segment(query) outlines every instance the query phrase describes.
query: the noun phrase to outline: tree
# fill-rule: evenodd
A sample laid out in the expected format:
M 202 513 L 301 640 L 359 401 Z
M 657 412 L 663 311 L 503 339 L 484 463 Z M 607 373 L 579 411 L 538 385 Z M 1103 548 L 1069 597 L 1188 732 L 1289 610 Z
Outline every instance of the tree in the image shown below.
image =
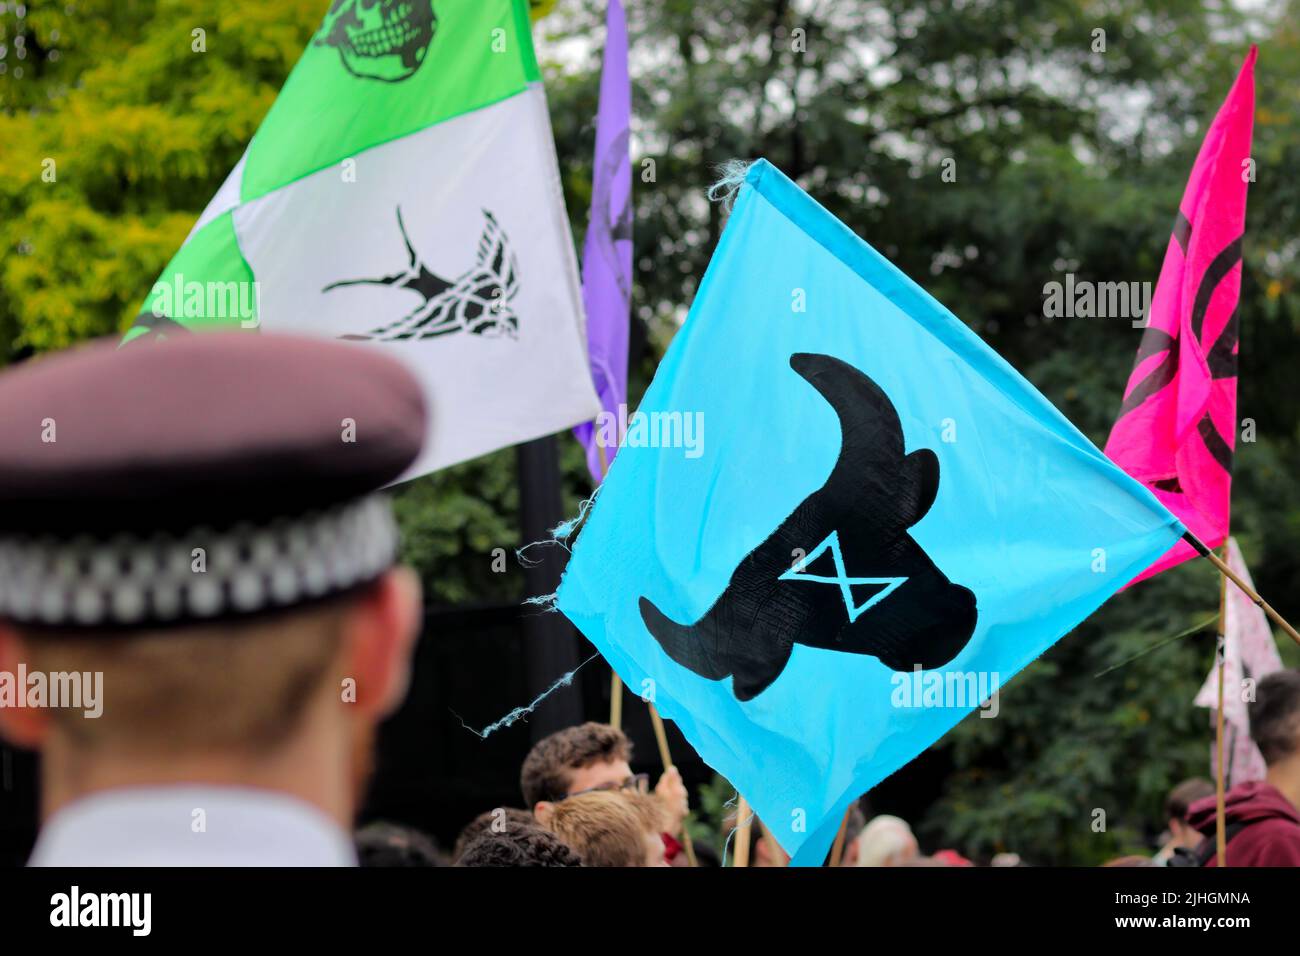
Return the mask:
M 1260 40 L 1257 180 L 1251 190 L 1242 303 L 1241 417 L 1253 419 L 1257 441 L 1238 443 L 1234 525 L 1261 589 L 1286 616 L 1300 619 L 1300 405 L 1290 389 L 1300 315 L 1300 181 L 1295 90 L 1300 84 L 1300 0 L 1250 16 L 1194 0 L 1024 1 L 859 0 L 641 0 L 627 5 L 633 42 L 636 319 L 649 346 L 632 369 L 633 406 L 686 311 L 726 219 L 703 195 L 724 161 L 767 156 L 972 326 L 1100 445 L 1110 428 L 1139 337 L 1124 319 L 1046 319 L 1042 286 L 1068 272 L 1099 281 L 1155 281 L 1177 201 L 1202 134 L 1252 39 Z M 125 328 L 159 272 L 238 158 L 325 10 L 325 0 L 247 0 L 215 6 L 195 0 L 81 0 L 0 16 L 0 244 L 0 364 Z M 1091 862 L 1141 843 L 1159 827 L 1159 801 L 1173 781 L 1206 770 L 1207 720 L 1189 704 L 1212 659 L 1207 633 L 1177 641 L 1103 677 L 1097 672 L 1213 615 L 1218 587 L 1210 569 L 1188 565 L 1119 595 L 1008 686 L 997 720 L 968 719 L 936 746 L 948 772 L 938 792 L 915 783 L 906 808 L 928 841 L 980 853 L 1008 847 L 1037 862 Z M 513 460 L 505 451 L 409 484 L 397 499 L 407 549 L 434 603 L 518 601 L 524 586 L 516 561 L 494 562 L 520 546 Z M 588 206 L 604 2 L 564 0 L 537 27 L 570 218 L 581 241 Z M 569 511 L 591 490 L 577 444 L 561 437 Z M 1105 810 L 1105 833 L 1093 832 L 1096 809 Z
M 1296 414 L 1284 380 L 1296 357 L 1297 262 L 1295 157 L 1296 17 L 1250 20 L 1194 2 L 1063 5 L 1049 2 L 796 3 L 777 0 L 719 3 L 651 0 L 630 6 L 634 56 L 635 170 L 652 160 L 655 178 L 636 182 L 637 313 L 661 351 L 685 313 L 724 222 L 721 208 L 702 199 L 722 163 L 764 155 L 970 324 L 1099 444 L 1105 442 L 1141 335 L 1122 319 L 1047 320 L 1042 285 L 1070 271 L 1095 281 L 1155 281 L 1192 158 L 1252 39 L 1261 40 L 1256 157 L 1263 172 L 1250 193 L 1240 412 L 1261 424 L 1256 443 L 1238 443 L 1235 526 L 1260 584 L 1285 612 L 1296 617 Z M 1011 848 L 1038 862 L 1096 862 L 1156 835 L 1163 795 L 1179 778 L 1206 772 L 1207 718 L 1189 704 L 1212 659 L 1212 637 L 1203 631 L 1098 679 L 1095 673 L 1211 616 L 1217 608 L 1217 578 L 1207 567 L 1186 566 L 1118 596 L 1004 690 L 1000 719 L 969 718 L 937 746 L 952 772 L 921 824 L 930 841 L 979 853 Z M 551 67 L 550 96 L 571 210 L 585 208 L 599 41 L 585 63 Z M 601 3 L 570 7 L 565 36 L 600 36 Z M 1106 830 L 1093 831 L 1096 809 L 1106 810 Z

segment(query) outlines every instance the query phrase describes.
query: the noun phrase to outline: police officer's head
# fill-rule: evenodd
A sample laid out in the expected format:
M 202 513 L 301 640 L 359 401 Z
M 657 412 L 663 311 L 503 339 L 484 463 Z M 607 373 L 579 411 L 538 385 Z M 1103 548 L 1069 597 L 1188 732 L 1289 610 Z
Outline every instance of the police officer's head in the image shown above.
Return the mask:
M 0 674 L 27 675 L 21 704 L 44 682 L 44 706 L 0 706 L 0 730 L 13 742 L 43 751 L 47 807 L 82 790 L 135 782 L 276 777 L 292 762 L 300 773 L 358 779 L 373 726 L 402 699 L 419 615 L 418 583 L 409 570 L 396 566 L 397 533 L 388 503 L 378 492 L 412 464 L 426 432 L 420 387 L 396 362 L 361 346 L 248 333 L 196 335 L 141 347 L 97 345 L 33 362 L 0 375 Z

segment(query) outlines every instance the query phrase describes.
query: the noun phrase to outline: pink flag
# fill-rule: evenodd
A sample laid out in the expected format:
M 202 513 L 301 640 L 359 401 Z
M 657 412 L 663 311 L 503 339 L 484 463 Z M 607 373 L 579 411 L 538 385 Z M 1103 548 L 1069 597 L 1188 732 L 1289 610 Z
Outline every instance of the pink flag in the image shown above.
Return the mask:
M 1262 779 L 1266 773 L 1263 758 L 1251 738 L 1247 703 L 1255 683 L 1283 666 L 1264 612 L 1237 587 L 1228 583 L 1225 607 L 1224 633 L 1225 637 L 1224 656 L 1225 783 L 1230 787 L 1238 783 Z M 1194 700 L 1197 706 L 1216 709 L 1218 700 L 1217 665 L 1212 670 Z M 1232 570 L 1253 587 L 1253 582 L 1235 539 L 1229 539 L 1227 561 Z M 1211 742 L 1211 774 L 1216 771 L 1216 746 Z
M 1133 477 L 1144 483 L 1208 548 L 1219 546 L 1227 536 L 1233 451 L 1235 443 L 1238 322 L 1237 315 L 1254 106 L 1254 69 L 1256 50 L 1253 46 L 1228 96 L 1205 137 L 1183 196 L 1123 403 L 1104 452 Z M 1135 580 L 1148 577 L 1197 554 L 1182 540 Z

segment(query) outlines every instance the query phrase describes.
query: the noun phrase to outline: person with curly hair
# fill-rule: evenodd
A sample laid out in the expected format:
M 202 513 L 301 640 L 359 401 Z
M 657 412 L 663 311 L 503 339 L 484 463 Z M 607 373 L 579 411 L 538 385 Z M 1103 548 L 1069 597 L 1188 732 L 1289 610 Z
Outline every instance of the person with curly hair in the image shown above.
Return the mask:
M 455 864 L 458 867 L 572 867 L 584 865 L 581 857 L 553 833 L 535 824 L 526 824 L 498 832 L 489 829 L 471 841 Z

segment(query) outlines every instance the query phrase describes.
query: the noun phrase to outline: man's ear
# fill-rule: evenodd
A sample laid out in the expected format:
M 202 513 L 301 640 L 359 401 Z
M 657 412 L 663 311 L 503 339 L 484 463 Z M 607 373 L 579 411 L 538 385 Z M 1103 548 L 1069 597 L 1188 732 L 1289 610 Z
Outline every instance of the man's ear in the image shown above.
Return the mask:
M 421 620 L 421 591 L 418 577 L 409 567 L 397 567 L 385 572 L 357 601 L 344 618 L 344 676 L 355 679 L 355 703 L 364 713 L 377 719 L 383 719 L 401 704 L 409 687 L 411 659 Z
M 554 803 L 547 801 L 539 801 L 535 806 L 533 812 L 535 818 L 541 826 L 549 828 L 550 822 L 554 808 Z
M 0 622 L 0 675 L 13 682 L 14 701 L 0 697 L 0 735 L 16 746 L 33 750 L 40 750 L 49 734 L 50 712 L 48 708 L 19 706 L 26 692 L 26 688 L 17 684 L 18 664 L 29 662 L 29 653 L 21 638 L 11 627 Z

